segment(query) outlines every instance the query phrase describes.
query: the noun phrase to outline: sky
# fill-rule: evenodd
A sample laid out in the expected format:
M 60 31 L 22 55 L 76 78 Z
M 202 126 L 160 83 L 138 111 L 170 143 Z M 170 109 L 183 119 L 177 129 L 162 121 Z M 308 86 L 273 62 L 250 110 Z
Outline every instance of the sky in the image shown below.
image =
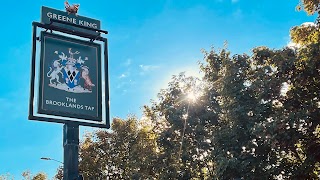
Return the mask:
M 92 0 L 88 1 L 84 0 L 70 1 L 68 2 L 80 4 L 79 15 L 100 20 L 102 28 L 110 33 L 104 37 L 108 37 L 110 100 L 110 118 L 118 117 L 125 118 L 131 114 L 141 117 L 143 105 L 148 105 L 152 99 L 156 101 L 157 95 L 161 88 L 165 88 L 173 75 L 184 72 L 188 75 L 199 76 L 199 67 L 198 62 L 203 62 L 202 49 L 209 51 L 213 47 L 218 50 L 226 41 L 232 54 L 250 53 L 253 47 L 266 46 L 277 49 L 285 47 L 290 41 L 289 29 L 305 22 L 314 22 L 315 16 L 307 16 L 305 12 L 298 12 L 294 10 L 299 0 L 264 0 L 260 1 L 252 0 L 141 0 L 134 1 L 130 0 L 104 1 Z M 1 70 L 0 77 L 2 81 L 0 91 L 0 174 L 10 173 L 17 179 L 22 179 L 21 172 L 28 170 L 35 174 L 39 172 L 45 172 L 52 179 L 59 165 L 59 162 L 39 160 L 42 157 L 49 157 L 59 161 L 63 160 L 62 132 L 63 124 L 34 121 L 28 120 L 28 109 L 30 85 L 32 34 L 32 21 L 40 22 L 40 12 L 41 6 L 45 6 L 60 10 L 64 10 L 63 0 L 39 0 L 37 1 L 4 1 L 0 7 L 1 26 L 0 33 L 1 40 L 0 51 L 1 56 L 0 64 Z M 98 129 L 80 126 L 80 140 L 83 134 Z

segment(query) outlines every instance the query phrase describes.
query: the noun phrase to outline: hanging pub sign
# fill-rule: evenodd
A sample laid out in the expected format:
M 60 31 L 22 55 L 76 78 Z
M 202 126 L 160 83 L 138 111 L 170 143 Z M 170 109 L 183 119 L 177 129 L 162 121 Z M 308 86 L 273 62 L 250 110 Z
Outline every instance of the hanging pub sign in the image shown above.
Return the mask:
M 102 108 L 101 104 L 102 100 L 101 93 L 101 49 L 100 44 L 89 42 L 44 32 L 41 33 L 41 39 L 40 76 L 39 90 L 38 112 L 42 114 L 53 115 L 76 118 L 87 118 L 91 120 L 100 121 L 102 120 Z
M 79 4 L 74 4 L 70 5 L 67 0 L 65 2 L 65 12 L 47 7 L 42 7 L 42 12 L 41 22 L 32 22 L 33 29 L 32 34 L 31 76 L 30 87 L 29 114 L 28 119 L 42 121 L 58 123 L 63 123 L 63 146 L 64 150 L 63 165 L 63 175 L 64 179 L 84 179 L 79 173 L 79 125 L 103 128 L 110 128 L 109 107 L 108 54 L 108 40 L 100 34 L 108 34 L 108 31 L 100 30 L 100 21 L 78 15 Z M 40 56 L 37 56 L 37 48 L 40 43 Z M 40 33 L 36 33 L 38 28 L 42 29 Z
M 29 120 L 35 120 L 60 123 L 81 125 L 95 127 L 110 128 L 109 107 L 108 55 L 107 39 L 100 35 L 109 33 L 100 29 L 100 22 L 101 21 L 78 15 L 79 4 L 70 4 L 65 0 L 65 11 L 44 7 L 41 10 L 41 22 L 32 22 L 33 30 L 31 69 L 30 98 L 29 105 Z M 40 59 L 37 55 L 37 44 L 40 43 Z M 38 27 L 43 29 L 39 34 L 37 32 Z

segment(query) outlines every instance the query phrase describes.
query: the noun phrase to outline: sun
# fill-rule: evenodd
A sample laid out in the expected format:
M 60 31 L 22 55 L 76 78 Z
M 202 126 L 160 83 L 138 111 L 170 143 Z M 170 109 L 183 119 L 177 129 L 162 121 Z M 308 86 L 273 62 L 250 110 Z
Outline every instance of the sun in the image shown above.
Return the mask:
M 192 102 L 195 102 L 197 99 L 197 95 L 193 92 L 189 92 L 187 95 L 187 99 Z

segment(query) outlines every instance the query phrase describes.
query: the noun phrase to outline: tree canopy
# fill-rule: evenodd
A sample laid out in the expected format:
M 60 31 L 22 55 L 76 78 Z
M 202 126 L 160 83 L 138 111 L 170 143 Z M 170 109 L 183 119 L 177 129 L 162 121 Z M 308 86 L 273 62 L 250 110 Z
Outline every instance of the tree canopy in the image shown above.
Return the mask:
M 166 89 L 161 90 L 156 101 L 149 106 L 144 106 L 144 118 L 140 121 L 135 117 L 129 117 L 125 120 L 117 118 L 113 120 L 112 131 L 98 131 L 87 136 L 81 144 L 80 165 L 83 175 L 88 178 L 135 179 L 279 179 L 314 179 L 319 178 L 320 138 L 319 134 L 320 80 L 319 44 L 311 43 L 297 49 L 285 48 L 276 50 L 265 47 L 257 47 L 252 50 L 252 55 L 242 54 L 232 55 L 227 49 L 204 51 L 204 59 L 199 68 L 204 74 L 203 78 L 187 77 L 184 73 L 174 76 Z
M 320 130 L 319 126 L 320 108 L 320 88 L 319 33 L 318 22 L 293 27 L 290 31 L 291 40 L 299 46 L 293 48 L 271 49 L 267 47 L 254 47 L 251 55 L 243 54 L 232 54 L 226 47 L 217 51 L 213 48 L 208 51 L 203 51 L 203 59 L 198 68 L 203 74 L 203 78 L 188 77 L 183 73 L 173 76 L 167 88 L 161 90 L 157 99 L 149 106 L 145 106 L 143 120 L 131 117 L 125 120 L 117 118 L 113 120 L 112 131 L 99 131 L 87 136 L 81 144 L 80 165 L 82 172 L 87 178 L 134 179 L 315 179 L 320 178 L 319 172 L 320 160 Z M 319 0 L 302 0 L 299 7 L 310 15 L 319 13 Z
M 40 172 L 34 175 L 28 170 L 26 171 L 25 171 L 20 175 L 23 177 L 19 178 L 18 179 L 24 178 L 22 179 L 24 180 L 47 180 L 47 176 L 44 172 Z M 15 178 L 14 176 L 8 173 L 6 174 L 4 174 L 0 175 L 0 180 L 14 180 Z

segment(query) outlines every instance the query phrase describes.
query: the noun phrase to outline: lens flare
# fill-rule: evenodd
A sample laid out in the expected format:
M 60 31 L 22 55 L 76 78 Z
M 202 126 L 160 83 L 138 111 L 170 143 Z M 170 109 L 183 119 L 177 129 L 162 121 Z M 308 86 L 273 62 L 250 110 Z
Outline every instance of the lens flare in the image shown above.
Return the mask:
M 197 100 L 197 95 L 193 92 L 189 92 L 191 93 L 188 93 L 187 97 L 189 101 L 194 102 Z

